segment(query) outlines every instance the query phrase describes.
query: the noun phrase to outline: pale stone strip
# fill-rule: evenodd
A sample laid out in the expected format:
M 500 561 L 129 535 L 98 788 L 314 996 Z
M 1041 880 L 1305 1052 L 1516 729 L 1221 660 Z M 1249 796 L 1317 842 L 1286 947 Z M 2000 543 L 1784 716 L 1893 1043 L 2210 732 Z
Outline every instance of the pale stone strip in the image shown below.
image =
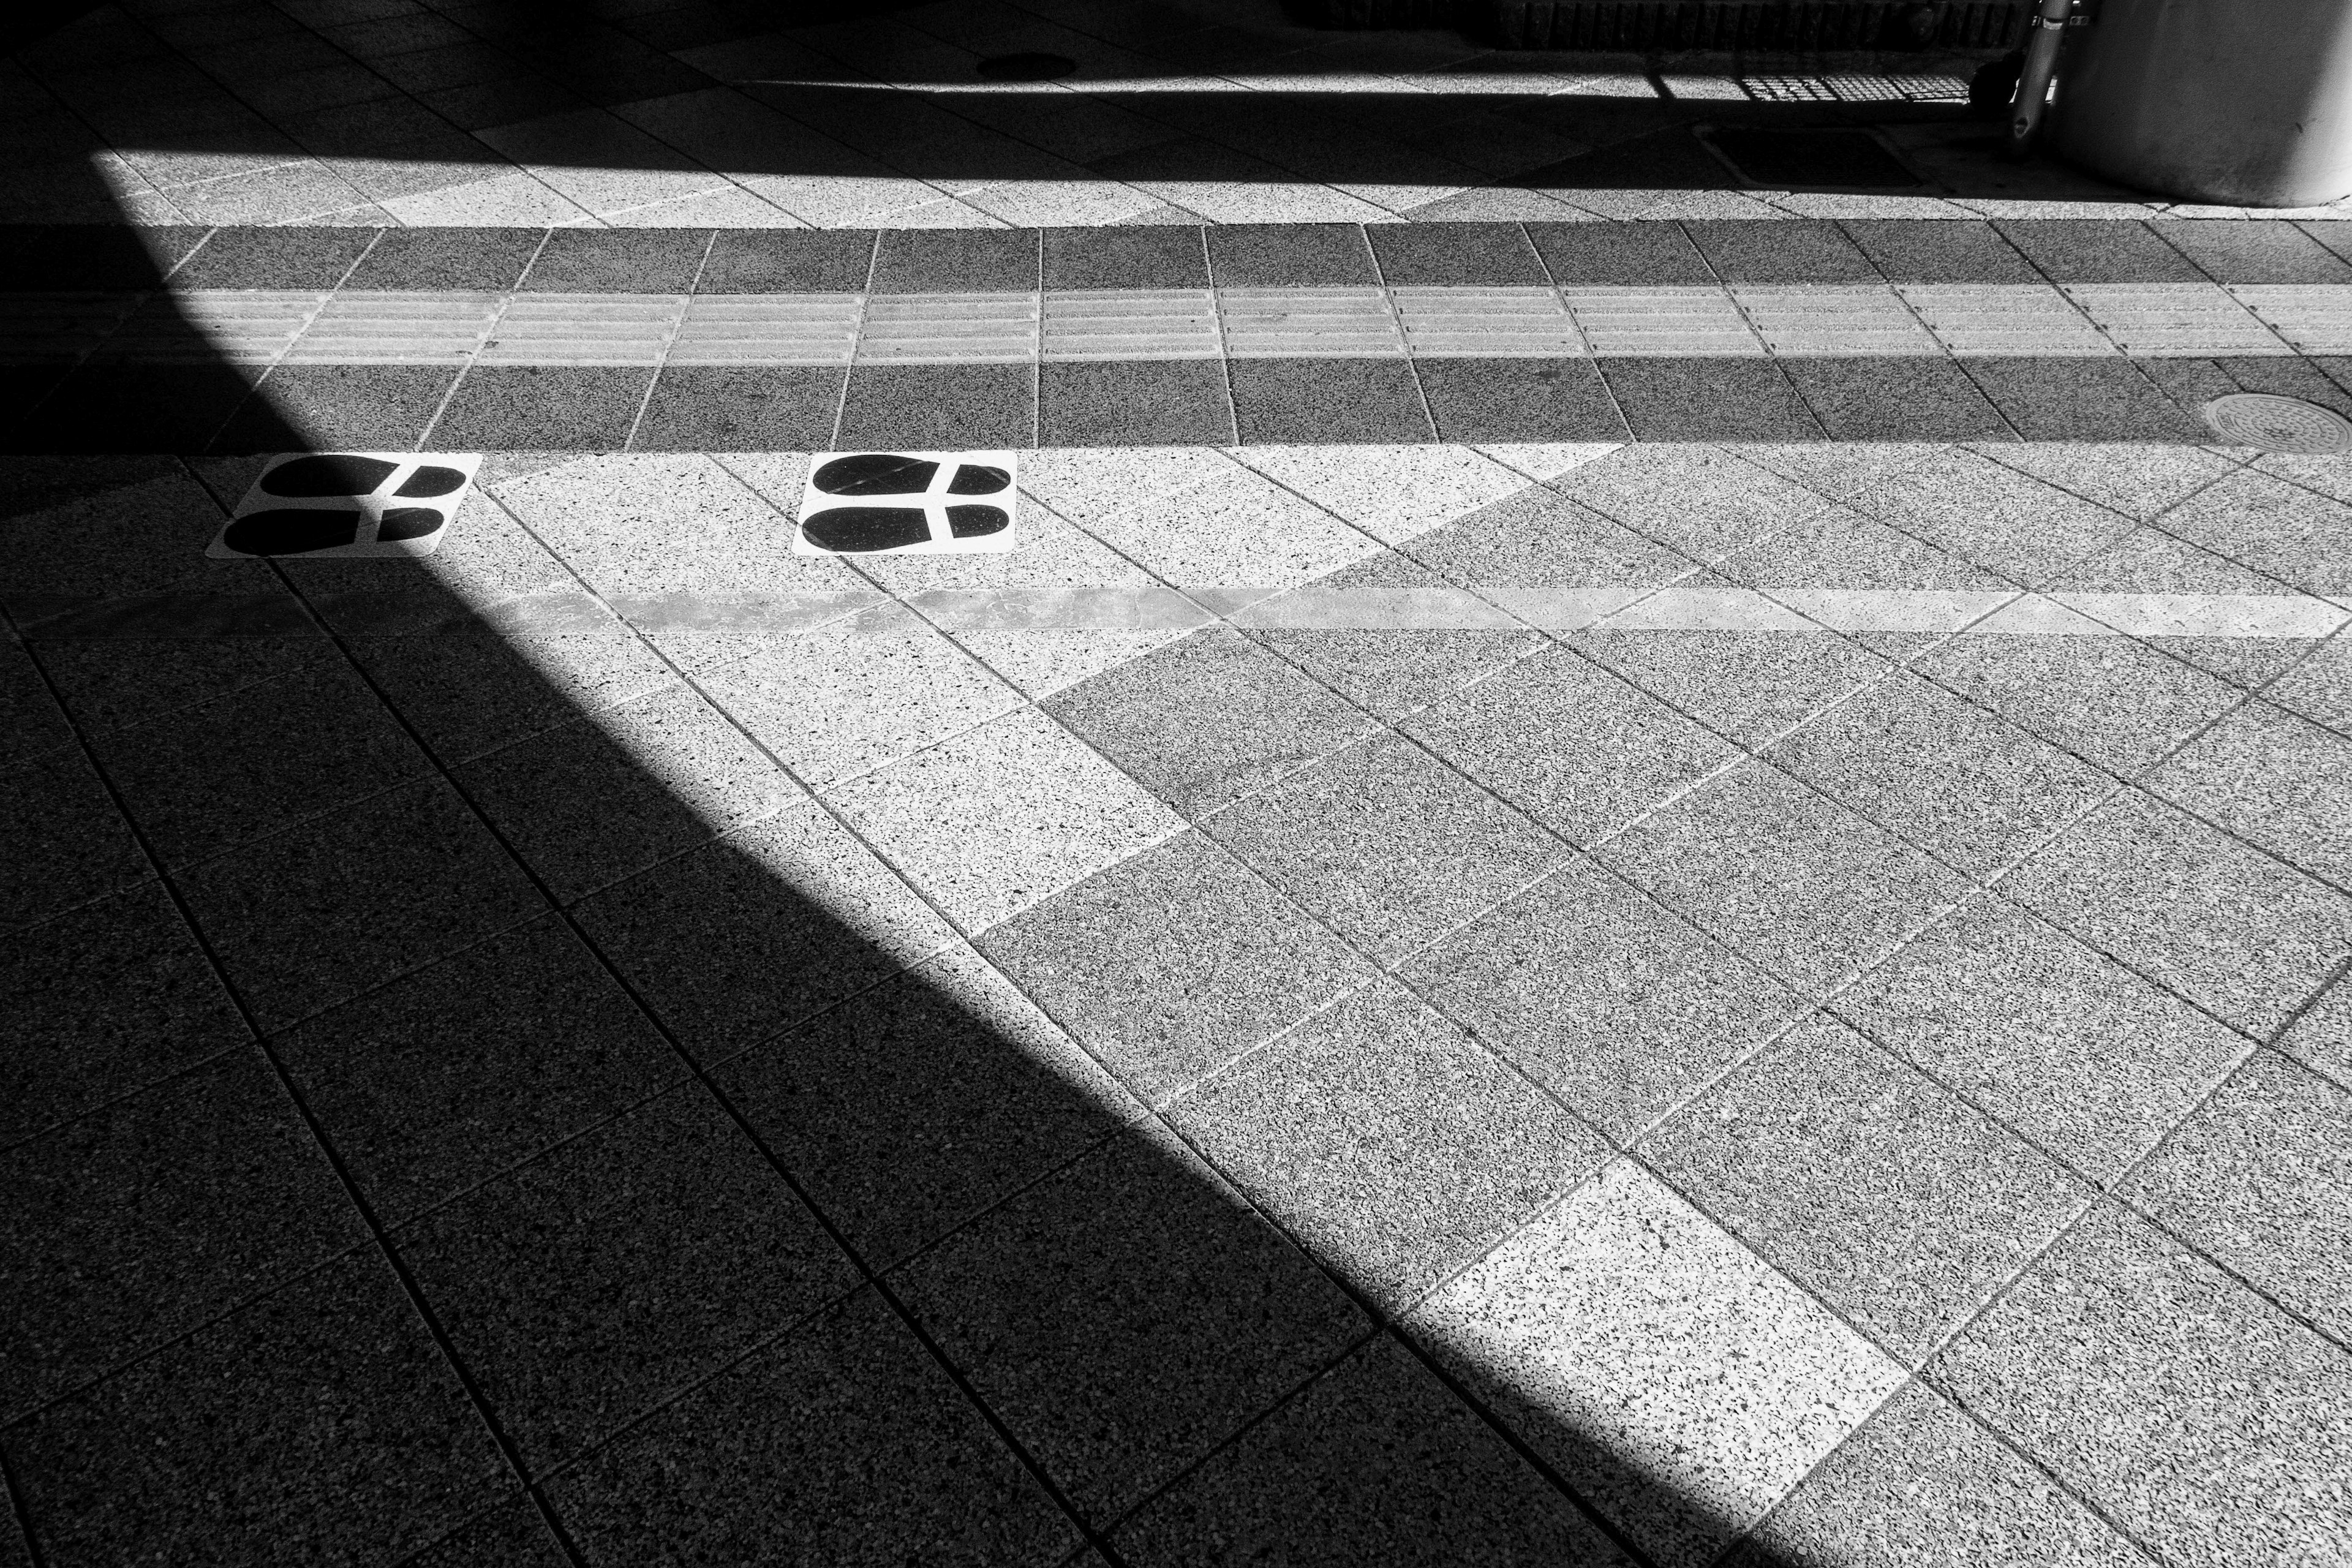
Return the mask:
M 1760 592 L 1738 588 L 1667 587 L 1637 601 L 1601 622 L 1602 629 L 1615 631 L 1664 630 L 1784 631 L 1816 631 L 1823 629 L 1802 615 Z
M 1584 344 L 1563 301 L 1550 289 L 1533 287 L 1401 287 L 1391 291 L 1410 353 L 1418 357 L 1582 357 Z
M 2352 354 L 2352 285 L 2242 285 L 2231 287 L 2228 291 L 2296 350 L 2312 354 Z
M 76 361 L 97 349 L 125 321 L 137 302 L 134 296 L 113 294 L 60 294 L 0 295 L 0 363 L 51 363 Z
M 524 364 L 641 365 L 659 363 L 683 315 L 688 299 L 684 295 L 563 294 L 512 295 L 477 360 L 487 365 Z
M 703 295 L 691 299 L 667 359 L 669 363 L 689 365 L 766 364 L 823 365 L 849 363 L 857 344 L 864 296 L 853 292 L 771 295 Z
M 1161 360 L 1216 358 L 1223 351 L 1215 294 L 1205 289 L 1158 290 L 1052 290 L 1044 295 L 1043 356 L 1047 361 L 1103 360 Z
M 1773 589 L 1772 596 L 1811 621 L 1838 631 L 1878 631 L 1930 634 L 1957 630 L 1982 617 L 2016 596 L 2011 592 L 1842 590 L 1832 589 Z
M 2128 354 L 2144 357 L 2289 354 L 2292 348 L 2221 286 L 2208 283 L 2070 285 L 2064 292 Z
M 1898 285 L 1895 291 L 1916 311 L 1932 334 L 1953 354 L 1962 356 L 2081 357 L 2111 355 L 2121 352 L 2057 289 L 2044 285 Z
M 946 294 L 933 295 L 874 296 L 868 299 L 856 354 L 857 363 L 1034 363 L 1038 351 L 1040 302 L 1036 294 Z
M 506 297 L 496 294 L 495 293 L 342 292 L 333 295 L 284 356 L 288 363 L 458 363 L 473 358 L 498 320 Z
M 1385 290 L 1371 287 L 1236 289 L 1219 290 L 1218 300 L 1227 353 L 1234 357 L 1384 357 L 1402 354 L 1406 348 L 1395 313 Z
M 1941 347 L 1892 287 L 1739 286 L 1731 292 L 1769 350 L 1778 356 L 1941 356 Z
M 291 345 L 330 297 L 322 291 L 219 290 L 149 302 L 100 345 L 97 357 L 106 360 L 161 362 L 220 361 L 248 364 L 273 363 Z
M 2325 637 L 2346 622 L 2346 610 L 2326 600 L 2302 595 L 2089 593 L 2066 592 L 2051 595 L 2055 601 L 2135 637 Z
M 1563 289 L 1563 295 L 1575 321 L 1596 356 L 1761 356 L 1768 351 L 1729 295 L 1722 289 L 1699 287 L 1650 289 L 1595 287 Z

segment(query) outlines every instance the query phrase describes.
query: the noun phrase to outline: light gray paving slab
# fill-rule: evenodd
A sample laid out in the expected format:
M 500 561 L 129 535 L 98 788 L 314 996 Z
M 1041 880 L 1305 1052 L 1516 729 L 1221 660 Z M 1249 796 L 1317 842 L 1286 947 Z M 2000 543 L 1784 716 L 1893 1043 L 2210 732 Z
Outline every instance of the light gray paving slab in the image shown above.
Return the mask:
M 979 947 L 1136 1093 L 1155 1103 L 1374 976 L 1373 969 L 1209 839 L 1188 831 L 1014 917 L 982 936 Z
M 2147 781 L 2149 791 L 2263 847 L 2295 866 L 2342 888 L 2352 885 L 2352 740 L 2265 702 L 2256 700 L 2241 707 L 2166 762 Z
M 2352 1089 L 2352 988 L 2344 984 L 2344 975 L 2352 970 L 2352 960 L 2347 963 L 2278 1037 L 2278 1048 L 2340 1084 Z
M 1520 662 L 1406 721 L 1403 730 L 1496 793 L 1574 842 L 1589 845 L 1739 756 L 1737 747 L 1574 650 L 1553 648 Z
M 1609 1159 L 1609 1146 L 1434 1011 L 1392 983 L 1359 992 L 1181 1095 L 1166 1110 L 1173 1126 L 1328 1267 L 1390 1311 L 1403 1310 L 1442 1279 L 1565 1195 Z
M 1866 647 L 1892 658 L 1903 658 L 1979 614 L 1988 597 L 2013 591 L 2003 580 L 1882 522 L 1842 507 L 1817 516 L 1715 563 L 1714 571 L 1725 580 L 1763 592 L 1818 623 L 1842 630 Z M 1921 604 L 1916 630 L 1849 629 L 1858 593 L 1916 595 Z
M 1959 900 L 1967 886 L 1958 877 L 1849 811 L 1766 765 L 1751 763 L 1721 775 L 1595 850 L 1596 857 L 1712 934 L 1798 990 L 1816 994 L 1849 978 Z
M 1989 444 L 1978 449 L 1982 456 L 2063 489 L 2087 501 L 2146 522 L 2209 485 L 2237 471 L 2234 458 L 2203 447 L 2157 444 L 2028 441 Z
M 2245 1054 L 2245 1038 L 2024 910 L 1996 900 L 1969 903 L 1840 995 L 1832 1005 L 1837 1015 L 1990 1112 L 2048 1154 L 2101 1183 L 2111 1179 L 2142 1155 Z
M 2238 685 L 2257 688 L 2292 665 L 2310 647 L 2310 637 L 2326 636 L 2343 611 L 2155 527 L 2145 527 L 2054 574 L 2042 584 L 2042 591 L 2058 601 Z M 2171 606 L 2176 596 L 2227 596 L 2243 602 L 2242 636 L 2206 630 Z M 2308 627 L 2309 637 L 2273 635 L 2299 627 Z
M 2148 1557 L 2089 1509 L 1934 1392 L 1915 1383 L 1903 1389 L 1812 1473 L 1726 1560 L 1726 1568 L 1770 1568 L 1791 1563 L 1837 1563 L 1845 1568 L 1905 1568 L 1913 1564 L 1964 1563 L 1988 1568 L 2147 1568 Z
M 1160 578 L 1178 586 L 1286 586 L 1324 574 L 1378 552 L 1378 542 L 1265 478 L 1228 463 L 1226 468 L 1170 500 L 1139 488 L 1090 518 L 1071 520 Z
M 1391 963 L 1532 882 L 1570 852 L 1529 818 L 1402 739 L 1390 735 L 1358 743 L 1207 820 L 1203 830 L 1379 963 Z
M 1410 1321 L 1409 1331 L 1486 1402 L 1514 1431 L 1656 1562 L 1680 1568 L 1703 1564 L 1765 1513 L 1904 1380 L 1900 1368 L 1638 1166 L 1621 1160 L 1432 1298 Z
M 2157 522 L 2164 529 L 2308 593 L 2325 596 L 2352 594 L 2352 506 L 2259 472 L 2243 471 L 2221 481 L 2162 514 Z
M 1895 476 L 1927 461 L 1947 448 L 1941 444 L 1923 442 L 1813 442 L 1727 444 L 1723 449 L 1808 489 L 1827 500 L 1844 502 Z
M 2343 1476 L 2352 1471 L 2352 1436 L 2341 1416 L 2352 1394 L 2352 1354 L 2294 1321 L 2209 1263 L 2137 1221 L 2103 1205 L 2039 1262 L 1929 1368 L 1929 1379 L 2172 1563 L 2205 1568 L 2254 1562 L 2318 1565 L 2352 1554 L 2352 1512 L 2345 1510 Z
M 2266 699 L 2343 733 L 2352 733 L 2352 640 L 2338 633 L 2264 689 Z
M 2115 787 L 2112 778 L 1927 680 L 1900 670 L 1816 717 L 1765 750 L 1763 757 L 1971 876 L 1985 876 L 2010 863 Z
M 1471 589 L 1512 611 L 1538 591 L 1583 590 L 1590 602 L 1581 620 L 1595 620 L 1647 591 L 1685 577 L 1696 569 L 1693 560 L 1548 489 L 1536 488 L 1507 498 L 1405 544 L 1403 553 L 1447 580 Z
M 1890 477 L 1853 498 L 1853 507 L 1957 556 L 2028 587 L 2131 531 L 2131 521 L 1969 449 L 1954 447 Z
M 2074 1218 L 2089 1192 L 2046 1159 L 1919 1073 L 1831 1019 L 1813 1020 L 1767 1048 L 1643 1139 L 1640 1151 L 1662 1174 L 1777 1267 L 1828 1301 L 1903 1361 L 1914 1365 L 1968 1320 L 1999 1286 Z
M 1725 448 L 1696 444 L 1654 443 L 1625 447 L 1555 481 L 1559 492 L 1696 560 L 1711 560 L 1759 537 L 1801 522 L 1829 504 L 1811 489 L 1742 460 Z
M 1182 820 L 1044 713 L 1023 707 L 884 767 L 821 791 L 856 830 L 970 933 L 986 928 L 1181 829 Z
M 2000 885 L 2005 894 L 2185 996 L 2231 1025 L 2260 1038 L 2279 1027 L 2329 973 L 2352 942 L 2352 900 L 2142 794 L 2120 796 L 2033 858 Z
M 1528 487 L 1526 478 L 1465 446 L 1272 446 L 1239 447 L 1234 455 L 1242 462 L 1391 546 Z
M 2122 1195 L 2141 1210 L 2342 1343 L 2352 1343 L 2352 1091 L 2283 1057 L 2258 1051 L 2137 1171 Z
M 1570 637 L 1569 646 L 1605 665 L 1631 683 L 1745 747 L 1762 746 L 1814 715 L 1895 672 L 1893 665 L 1845 636 L 1822 629 L 1743 630 L 1618 629 L 1623 620 L 1637 620 L 1645 612 L 1639 603 L 1619 618 Z
M 1751 1049 L 1802 1015 L 1808 1005 L 1753 965 L 1597 866 L 1577 864 L 1558 873 L 1406 964 L 1401 977 L 1561 1097 L 1613 1140 L 1629 1142 Z
M 2000 612 L 1921 657 L 1915 667 L 1921 674 L 1995 712 L 2031 733 L 2127 778 L 2150 766 L 2244 699 L 2241 691 L 2184 662 L 2140 643 L 2114 636 L 2088 617 L 2055 605 L 2060 635 L 2009 636 Z

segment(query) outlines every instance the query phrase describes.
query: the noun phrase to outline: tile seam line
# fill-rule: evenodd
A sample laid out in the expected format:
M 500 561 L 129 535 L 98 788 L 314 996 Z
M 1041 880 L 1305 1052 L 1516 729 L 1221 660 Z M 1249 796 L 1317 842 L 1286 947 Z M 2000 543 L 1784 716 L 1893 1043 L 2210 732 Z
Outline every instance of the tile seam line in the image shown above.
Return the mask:
M 14 1520 L 28 1568 L 48 1568 L 47 1552 L 34 1533 L 29 1500 L 16 1474 L 17 1466 L 6 1455 L 5 1443 L 0 1443 L 0 1489 L 5 1489 L 9 1503 L 9 1516 Z
M 361 1222 L 361 1236 L 340 1257 L 371 1245 L 394 1276 L 416 1322 L 425 1329 L 507 1468 L 524 1487 L 550 1531 L 576 1568 L 585 1568 L 580 1551 L 531 1480 L 518 1447 L 466 1363 L 458 1355 L 446 1329 L 360 1189 L 341 1154 L 328 1139 L 316 1113 L 270 1042 L 242 988 L 230 978 L 210 937 L 201 929 L 175 880 L 164 871 L 145 832 L 131 816 L 121 793 L 83 739 L 84 751 L 126 827 L 158 874 L 167 897 L 247 1028 L 250 1039 L 341 1189 L 350 1212 Z M 63 700 L 45 663 L 35 662 L 55 701 Z
M 570 911 L 557 907 L 577 938 L 686 1066 L 688 1071 L 822 1227 L 834 1245 L 919 1344 L 1038 1488 L 1113 1568 L 1123 1568 L 1123 1561 L 1001 1415 L 879 1270 L 876 1268 L 718 1083 L 714 1075 L 698 1061 Z M 861 846 L 950 931 L 963 937 L 962 929 L 918 886 L 779 758 L 766 743 L 750 732 L 664 650 L 647 641 L 645 646 L 782 773 L 802 788 L 839 829 Z M 586 590 L 590 587 L 564 556 L 554 551 L 521 516 L 499 500 L 500 509 Z M 500 845 L 552 904 L 553 896 L 502 835 Z M 711 459 L 780 518 L 782 512 L 764 494 Z M 476 814 L 494 835 L 498 831 L 475 806 Z

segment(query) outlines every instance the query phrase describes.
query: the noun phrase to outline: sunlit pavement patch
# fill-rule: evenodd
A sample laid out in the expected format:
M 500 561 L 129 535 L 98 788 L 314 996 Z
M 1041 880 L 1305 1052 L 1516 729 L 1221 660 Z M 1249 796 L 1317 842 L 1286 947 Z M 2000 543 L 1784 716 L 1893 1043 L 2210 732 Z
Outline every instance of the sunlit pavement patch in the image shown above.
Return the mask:
M 966 553 L 1010 551 L 1013 545 L 1015 455 L 1008 450 L 961 453 L 929 452 L 818 453 L 813 457 L 798 514 L 795 551 L 811 555 Z
M 208 557 L 228 559 L 264 556 L 391 558 L 424 556 L 436 551 L 479 466 L 480 455 L 382 453 L 285 454 L 271 459 L 207 549 Z

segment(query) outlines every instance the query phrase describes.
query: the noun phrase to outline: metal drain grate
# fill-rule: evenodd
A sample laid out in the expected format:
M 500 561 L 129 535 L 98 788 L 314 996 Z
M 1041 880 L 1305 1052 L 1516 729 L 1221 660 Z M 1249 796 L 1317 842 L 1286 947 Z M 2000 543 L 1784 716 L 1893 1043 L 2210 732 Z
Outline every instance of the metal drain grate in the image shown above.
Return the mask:
M 2242 393 L 2222 396 L 2206 404 L 2202 411 L 2207 423 L 2226 443 L 2275 452 L 2318 455 L 2352 453 L 2352 422 L 2330 410 L 2298 399 L 2272 395 Z

